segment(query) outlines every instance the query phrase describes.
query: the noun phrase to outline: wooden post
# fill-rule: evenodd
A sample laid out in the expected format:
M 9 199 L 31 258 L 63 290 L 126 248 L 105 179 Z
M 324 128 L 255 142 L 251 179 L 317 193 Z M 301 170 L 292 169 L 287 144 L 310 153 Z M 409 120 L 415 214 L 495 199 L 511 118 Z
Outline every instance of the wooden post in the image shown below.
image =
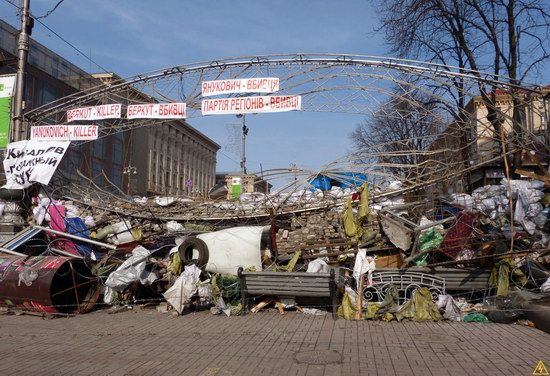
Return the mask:
M 272 250 L 274 256 L 276 256 L 277 252 L 277 244 L 276 239 L 277 229 L 275 223 L 274 212 L 273 208 L 269 208 L 269 213 L 271 229 L 271 252 Z
M 356 305 L 355 320 L 361 320 L 362 316 L 362 305 L 363 285 L 363 281 L 364 277 L 361 273 L 359 280 L 359 288 L 358 286 Z

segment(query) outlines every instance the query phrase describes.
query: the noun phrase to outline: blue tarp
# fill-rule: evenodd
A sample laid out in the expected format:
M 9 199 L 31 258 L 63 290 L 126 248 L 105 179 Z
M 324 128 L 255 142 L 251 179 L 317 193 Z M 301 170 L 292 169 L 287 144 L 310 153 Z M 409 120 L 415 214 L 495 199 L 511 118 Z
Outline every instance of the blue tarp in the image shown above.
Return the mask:
M 360 187 L 367 179 L 366 175 L 362 173 L 354 172 L 335 172 L 331 174 L 334 175 L 334 180 L 338 181 L 338 186 L 342 188 Z
M 323 175 L 319 175 L 309 182 L 312 188 L 318 189 L 322 191 L 329 191 L 331 188 L 331 179 L 328 177 Z M 311 189 L 312 191 L 315 189 Z

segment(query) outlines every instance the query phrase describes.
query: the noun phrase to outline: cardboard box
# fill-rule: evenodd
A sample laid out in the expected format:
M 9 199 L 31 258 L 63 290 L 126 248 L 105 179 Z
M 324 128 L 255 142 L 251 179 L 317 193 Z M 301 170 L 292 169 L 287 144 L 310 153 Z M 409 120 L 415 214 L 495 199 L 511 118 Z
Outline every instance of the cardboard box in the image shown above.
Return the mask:
M 399 253 L 399 254 L 380 257 L 377 257 L 375 261 L 376 265 L 376 269 L 387 268 L 401 268 L 405 263 L 402 254 Z

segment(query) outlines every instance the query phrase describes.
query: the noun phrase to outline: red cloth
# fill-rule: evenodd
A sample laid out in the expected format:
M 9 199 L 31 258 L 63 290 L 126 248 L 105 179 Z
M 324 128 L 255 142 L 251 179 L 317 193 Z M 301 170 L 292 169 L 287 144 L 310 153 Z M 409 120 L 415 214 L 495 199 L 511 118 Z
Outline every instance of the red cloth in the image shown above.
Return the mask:
M 473 225 L 476 218 L 475 214 L 464 211 L 457 215 L 457 220 L 453 226 L 451 226 L 445 235 L 443 240 L 440 245 L 439 250 L 451 257 L 455 259 L 471 237 L 474 229 Z
M 51 219 L 50 224 L 51 229 L 59 231 L 66 232 L 65 213 L 65 207 L 61 205 L 51 205 L 47 208 Z M 49 233 L 49 237 L 54 240 L 53 247 L 61 249 L 75 255 L 80 256 L 75 244 L 71 241 L 66 239 L 62 239 L 61 236 L 54 234 Z

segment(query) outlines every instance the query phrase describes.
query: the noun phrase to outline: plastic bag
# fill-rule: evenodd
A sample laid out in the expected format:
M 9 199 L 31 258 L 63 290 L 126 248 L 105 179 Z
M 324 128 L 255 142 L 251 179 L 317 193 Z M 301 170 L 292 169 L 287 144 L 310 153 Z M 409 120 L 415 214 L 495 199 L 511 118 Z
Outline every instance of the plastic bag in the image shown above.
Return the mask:
M 443 241 L 443 237 L 437 230 L 432 228 L 424 233 L 419 239 L 420 245 L 419 250 L 422 252 L 429 250 L 438 248 L 442 241 Z
M 465 322 L 472 322 L 485 323 L 489 322 L 489 321 L 486 316 L 481 313 L 477 312 L 473 312 L 468 314 L 463 318 L 464 323 Z

